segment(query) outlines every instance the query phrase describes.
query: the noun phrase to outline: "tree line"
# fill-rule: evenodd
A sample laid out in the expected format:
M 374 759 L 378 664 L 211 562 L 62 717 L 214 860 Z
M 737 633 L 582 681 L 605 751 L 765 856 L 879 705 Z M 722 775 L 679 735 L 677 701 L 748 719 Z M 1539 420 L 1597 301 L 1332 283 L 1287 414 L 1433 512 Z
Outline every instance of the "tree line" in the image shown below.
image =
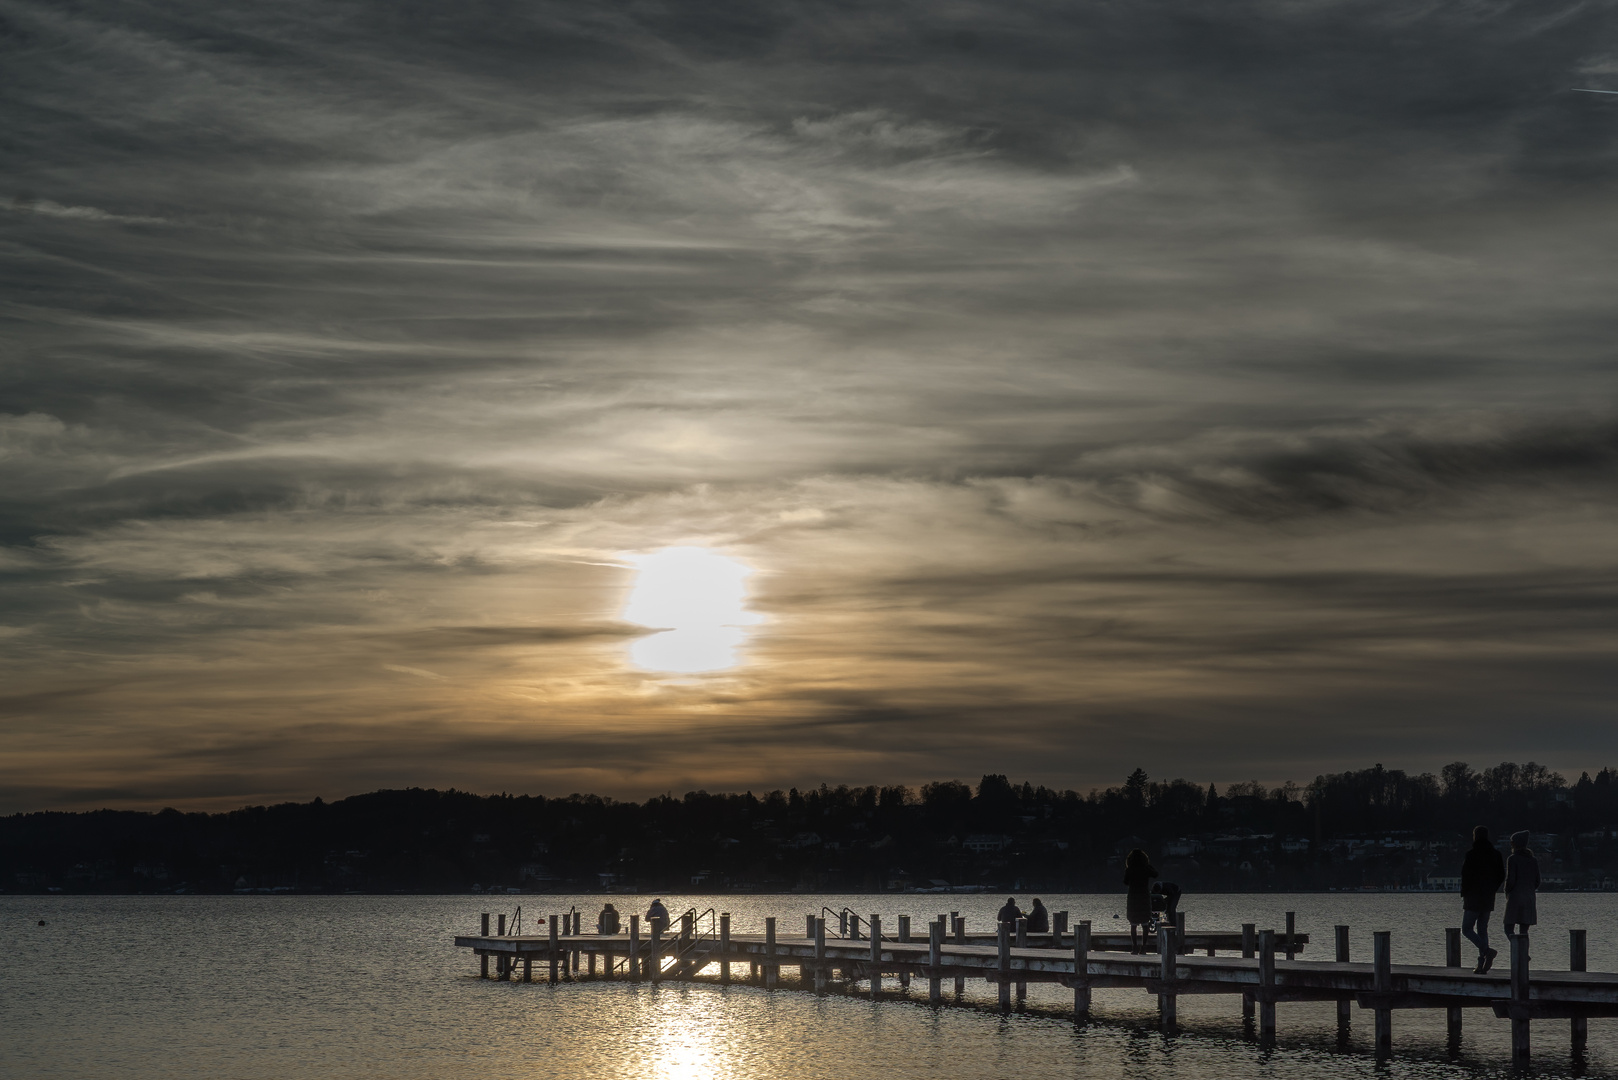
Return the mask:
M 1571 782 L 1541 765 L 1506 763 L 1479 770 L 1458 761 L 1433 774 L 1374 767 L 1318 776 L 1307 786 L 1155 780 L 1138 768 L 1119 785 L 1083 793 L 984 775 L 975 786 L 955 779 L 910 786 L 834 786 L 766 792 L 665 794 L 638 803 L 582 794 L 552 797 L 413 788 L 215 813 L 104 811 L 23 813 L 0 818 L 0 887 L 7 891 L 116 892 L 582 890 L 876 890 L 949 886 L 1114 891 L 1120 854 L 1139 845 L 1186 886 L 1205 889 L 1296 889 L 1416 886 L 1458 871 L 1458 853 L 1473 825 L 1534 831 L 1552 869 L 1571 887 L 1599 887 L 1618 862 L 1618 771 L 1607 767 Z

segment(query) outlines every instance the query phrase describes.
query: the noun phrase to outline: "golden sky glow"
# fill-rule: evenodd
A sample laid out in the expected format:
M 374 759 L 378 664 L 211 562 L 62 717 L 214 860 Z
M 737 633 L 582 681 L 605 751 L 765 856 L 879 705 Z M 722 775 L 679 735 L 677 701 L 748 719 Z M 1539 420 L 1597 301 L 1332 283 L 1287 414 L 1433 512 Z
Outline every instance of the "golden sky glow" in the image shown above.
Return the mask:
M 1114 783 L 1139 764 L 1155 775 L 1274 782 L 1377 761 L 1412 769 L 1531 758 L 1571 772 L 1618 760 L 1612 658 L 1618 645 L 1617 99 L 1558 90 L 1613 79 L 1610 13 L 1318 5 L 951 5 L 622 9 L 539 2 L 502 14 L 448 8 L 427 34 L 385 5 L 215 4 L 159 16 L 140 6 L 23 1 L 7 6 L 0 260 L 0 808 L 224 806 L 407 785 L 606 794 L 1008 775 L 1066 786 Z

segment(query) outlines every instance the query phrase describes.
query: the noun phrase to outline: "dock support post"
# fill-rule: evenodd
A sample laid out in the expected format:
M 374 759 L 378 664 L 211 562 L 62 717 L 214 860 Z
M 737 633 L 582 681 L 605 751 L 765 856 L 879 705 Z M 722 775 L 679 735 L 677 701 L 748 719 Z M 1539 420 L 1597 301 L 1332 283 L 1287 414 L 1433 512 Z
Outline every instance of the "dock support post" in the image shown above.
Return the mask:
M 839 936 L 846 938 L 849 936 L 849 927 L 848 912 L 846 908 L 839 913 Z
M 689 980 L 696 974 L 690 952 L 694 931 L 694 911 L 682 914 L 678 941 L 674 951 L 681 958 L 677 969 L 678 977 Z
M 1091 924 L 1090 920 L 1083 920 L 1078 924 L 1074 936 L 1074 965 L 1075 983 L 1073 988 L 1074 994 L 1074 1013 L 1076 1022 L 1088 1020 L 1090 1005 L 1090 990 L 1088 984 L 1088 954 L 1090 946 Z
M 522 976 L 521 981 L 524 983 L 532 983 L 532 958 L 525 955 L 522 960 Z
M 1570 929 L 1570 971 L 1587 971 L 1586 947 L 1587 934 L 1584 929 Z M 1587 1047 L 1588 1035 L 1588 1021 L 1586 1017 L 1573 1017 L 1571 1021 L 1571 1048 L 1577 1054 L 1582 1054 Z
M 1189 950 L 1186 945 L 1186 912 L 1176 912 L 1174 923 L 1174 954 L 1179 955 L 1189 954 Z
M 825 918 L 818 918 L 814 922 L 814 993 L 825 998 Z
M 898 918 L 898 940 L 902 943 L 909 943 L 911 939 L 911 916 L 901 914 Z M 901 991 L 908 992 L 911 980 L 911 974 L 906 970 L 899 973 L 899 982 Z
M 571 952 L 571 970 L 576 975 L 580 969 L 580 959 L 581 951 L 577 946 L 577 939 L 582 931 L 582 912 L 574 911 L 571 916 L 571 932 L 575 940 L 574 947 Z
M 1256 924 L 1246 922 L 1242 927 L 1242 955 L 1244 959 L 1255 958 L 1257 947 Z M 1242 997 L 1242 1014 L 1244 1022 L 1251 1022 L 1254 1017 L 1254 995 L 1250 992 L 1243 992 Z
M 489 937 L 490 921 L 490 913 L 482 913 L 480 925 L 480 937 Z M 486 953 L 479 957 L 480 963 L 480 978 L 489 979 L 488 957 Z
M 1025 948 L 1027 944 L 1027 919 L 1020 916 L 1016 921 L 1016 943 L 1018 948 Z M 1027 996 L 1027 981 L 1019 979 L 1016 984 L 1016 996 L 1019 1007 L 1023 1005 Z
M 731 982 L 730 961 L 730 947 L 731 915 L 727 912 L 721 913 L 719 922 L 720 952 L 720 981 L 722 985 L 727 985 Z
M 1176 971 L 1177 959 L 1175 933 L 1169 926 L 1160 925 L 1158 932 L 1158 946 L 1160 962 L 1159 980 L 1162 987 L 1167 988 L 1173 984 Z M 1160 1023 L 1165 1031 L 1171 1031 L 1177 1022 L 1177 996 L 1166 989 L 1159 992 Z
M 1378 994 L 1386 995 L 1392 993 L 1391 957 L 1391 931 L 1374 931 L 1373 936 L 1373 990 Z M 1375 1054 L 1384 1057 L 1392 1054 L 1391 1009 L 1381 1005 L 1375 1009 Z
M 1510 935 L 1510 952 L 1511 968 L 1510 975 L 1511 999 L 1514 1004 L 1526 1005 L 1530 999 L 1529 958 L 1529 939 L 1527 934 Z M 1527 1018 L 1511 1019 L 1511 1036 L 1513 1064 L 1520 1067 L 1528 1065 L 1530 1057 L 1530 1023 Z
M 951 912 L 951 918 L 955 933 L 956 944 L 966 944 L 966 937 L 965 918 L 956 912 Z M 965 992 L 965 975 L 956 974 L 954 981 L 954 991 L 958 1002 Z
M 559 970 L 558 966 L 560 957 L 559 948 L 559 916 L 554 914 L 549 917 L 548 924 L 548 941 L 549 983 L 554 986 L 559 980 Z
M 640 964 L 640 916 L 632 914 L 629 920 L 628 974 L 631 981 L 640 981 L 643 974 Z
M 1295 939 L 1295 912 L 1288 911 L 1284 913 L 1285 925 L 1285 956 L 1288 961 L 1292 961 L 1296 958 Z
M 502 952 L 497 958 L 497 979 L 501 981 L 508 981 L 510 973 L 510 958 Z M 506 936 L 506 915 L 502 913 L 497 916 L 497 936 Z
M 1445 930 L 1445 963 L 1447 967 L 1458 968 L 1462 966 L 1461 932 L 1459 928 L 1452 927 Z M 1452 1053 L 1457 1051 L 1462 1035 L 1463 1011 L 1458 1005 L 1446 1008 L 1447 1020 L 1447 1035 Z
M 870 954 L 870 993 L 873 1000 L 877 997 L 881 989 L 881 943 L 882 939 L 880 914 L 872 913 L 869 918 L 870 938 L 871 943 Z
M 1345 924 L 1334 925 L 1335 949 L 1334 960 L 1339 963 L 1350 963 L 1350 927 Z M 1339 1040 L 1346 1040 L 1350 1032 L 1353 996 L 1344 996 L 1337 1000 L 1337 1023 Z
M 1258 951 L 1259 991 L 1257 995 L 1259 1008 L 1259 1036 L 1262 1041 L 1273 1042 L 1276 1032 L 1275 995 L 1275 933 L 1273 929 L 1266 929 L 1258 934 Z
M 1010 949 L 1011 945 L 1010 926 L 1007 922 L 999 922 L 997 935 L 998 955 L 998 1003 L 1002 1011 L 1009 1011 L 1011 1004 L 1010 995 L 1011 991 L 1010 978 Z
M 1052 935 L 1051 948 L 1060 948 L 1068 926 L 1069 913 L 1064 910 L 1055 913 L 1052 918 Z
M 929 924 L 929 944 L 928 963 L 930 968 L 928 989 L 929 1003 L 936 1005 L 942 1002 L 942 982 L 940 973 L 944 924 L 942 918 Z
M 776 920 L 774 916 L 765 918 L 764 971 L 764 982 L 766 989 L 775 989 L 779 967 L 774 961 L 776 950 Z
M 650 931 L 649 954 L 647 958 L 649 980 L 655 984 L 661 982 L 662 966 L 662 931 L 664 924 L 662 919 L 649 919 Z

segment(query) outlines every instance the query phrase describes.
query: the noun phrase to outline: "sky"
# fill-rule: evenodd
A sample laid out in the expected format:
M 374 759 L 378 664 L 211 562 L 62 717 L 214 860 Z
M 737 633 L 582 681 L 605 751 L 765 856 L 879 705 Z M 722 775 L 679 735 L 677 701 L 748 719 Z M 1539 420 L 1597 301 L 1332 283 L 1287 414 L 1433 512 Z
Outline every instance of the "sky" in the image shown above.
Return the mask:
M 1618 3 L 1323 0 L 799 3 L 0 0 L 0 809 L 217 808 L 407 786 L 644 798 L 653 793 L 1008 776 L 1082 791 L 1128 775 L 1276 782 L 1380 762 L 1410 770 L 1533 759 L 1572 774 L 1618 761 L 1618 98 L 1573 88 L 1618 89 Z M 677 632 L 722 634 L 723 665 L 696 672 L 665 658 Z M 695 575 L 648 601 L 636 577 L 687 558 Z

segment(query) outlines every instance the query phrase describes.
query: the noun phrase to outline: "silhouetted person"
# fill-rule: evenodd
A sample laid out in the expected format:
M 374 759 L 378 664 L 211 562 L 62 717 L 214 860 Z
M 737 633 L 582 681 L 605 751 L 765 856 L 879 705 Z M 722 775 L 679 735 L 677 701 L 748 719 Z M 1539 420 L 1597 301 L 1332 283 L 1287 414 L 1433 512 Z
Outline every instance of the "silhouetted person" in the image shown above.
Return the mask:
M 661 930 L 666 930 L 670 921 L 670 915 L 668 910 L 664 905 L 660 897 L 652 902 L 647 911 L 646 916 L 649 923 Z
M 1049 913 L 1040 898 L 1034 898 L 1032 907 L 1026 916 L 1027 923 L 1026 928 L 1029 933 L 1048 933 L 1050 929 Z
M 599 934 L 608 935 L 619 933 L 620 921 L 619 914 L 614 905 L 608 901 L 604 906 L 598 918 L 597 928 Z
M 1528 846 L 1530 836 L 1525 830 L 1513 834 L 1511 838 L 1511 854 L 1508 860 L 1505 884 L 1506 901 L 1504 915 L 1504 927 L 1508 937 L 1512 935 L 1514 926 L 1520 927 L 1515 933 L 1526 935 L 1528 927 L 1537 923 L 1536 891 L 1540 883 L 1539 864 Z
M 1479 949 L 1479 958 L 1473 973 L 1488 972 L 1498 954 L 1488 943 L 1488 922 L 1495 905 L 1495 895 L 1506 878 L 1504 863 L 1499 853 L 1490 842 L 1487 827 L 1479 826 L 1473 830 L 1473 845 L 1463 861 L 1461 880 L 1463 907 L 1462 934 Z
M 1130 926 L 1132 952 L 1138 953 L 1142 951 L 1141 943 L 1137 939 L 1137 925 L 1140 929 L 1140 937 L 1144 938 L 1146 930 L 1152 919 L 1150 880 L 1159 876 L 1158 871 L 1151 865 L 1145 852 L 1139 848 L 1130 851 L 1126 859 L 1123 881 L 1127 888 L 1126 913 Z
M 1010 897 L 997 914 L 997 923 L 1008 924 L 1014 934 L 1016 921 L 1023 916 L 1015 901 L 1015 897 Z

